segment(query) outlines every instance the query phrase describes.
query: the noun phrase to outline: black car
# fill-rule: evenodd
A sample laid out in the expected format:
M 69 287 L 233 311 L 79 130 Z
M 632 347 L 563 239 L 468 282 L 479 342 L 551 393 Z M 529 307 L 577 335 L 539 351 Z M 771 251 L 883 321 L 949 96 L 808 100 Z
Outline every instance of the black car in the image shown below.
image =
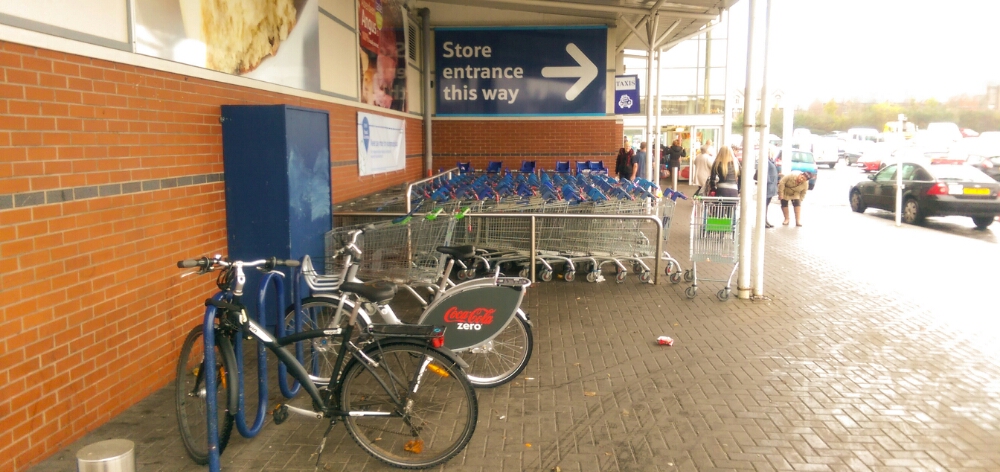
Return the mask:
M 909 162 L 903 162 L 903 200 L 901 220 L 909 224 L 919 224 L 925 217 L 942 216 L 970 216 L 978 229 L 986 229 L 1000 213 L 1000 183 L 969 165 L 926 165 Z M 896 179 L 897 164 L 892 164 L 852 187 L 849 196 L 852 210 L 861 213 L 870 207 L 891 211 L 895 211 Z

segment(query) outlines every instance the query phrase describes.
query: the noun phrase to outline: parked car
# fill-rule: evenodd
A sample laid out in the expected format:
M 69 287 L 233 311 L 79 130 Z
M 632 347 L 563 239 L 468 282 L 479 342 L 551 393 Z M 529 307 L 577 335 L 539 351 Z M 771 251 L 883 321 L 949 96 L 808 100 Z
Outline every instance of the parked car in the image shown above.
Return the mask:
M 978 229 L 986 229 L 1000 213 L 1000 183 L 972 166 L 960 165 L 930 165 L 908 161 L 902 164 L 903 199 L 901 220 L 909 224 L 920 224 L 926 217 L 945 216 L 969 216 Z M 870 207 L 894 212 L 896 199 L 896 178 L 897 164 L 891 164 L 876 174 L 869 176 L 869 180 L 859 182 L 849 190 L 849 199 L 852 210 L 861 213 Z
M 791 171 L 810 172 L 813 178 L 809 180 L 809 190 L 812 190 L 815 186 L 818 174 L 816 165 L 813 154 L 809 152 L 800 150 L 792 150 L 792 160 Z M 781 169 L 782 158 L 782 154 L 780 150 L 775 157 L 775 162 Z
M 897 145 L 893 143 L 880 142 L 871 144 L 864 150 L 862 155 L 858 158 L 857 163 L 862 167 L 865 172 L 875 172 L 883 168 L 887 164 L 892 162 L 892 153 L 897 149 Z
M 994 156 L 987 156 L 971 154 L 968 157 L 967 163 L 973 167 L 978 169 L 995 180 L 1000 181 L 1000 155 Z

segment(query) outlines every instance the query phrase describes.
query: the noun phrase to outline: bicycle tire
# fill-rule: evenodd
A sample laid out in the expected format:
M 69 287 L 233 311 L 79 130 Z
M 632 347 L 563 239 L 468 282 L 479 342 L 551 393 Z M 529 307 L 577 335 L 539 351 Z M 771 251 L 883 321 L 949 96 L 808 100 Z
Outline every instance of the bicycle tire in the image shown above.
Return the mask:
M 175 384 L 175 401 L 178 424 L 184 446 L 191 458 L 199 465 L 208 465 L 206 410 L 204 386 L 204 377 L 197 374 L 203 367 L 204 355 L 203 328 L 199 326 L 191 330 L 184 343 L 178 360 Z M 218 430 L 219 434 L 218 442 L 220 454 L 226 449 L 235 421 L 234 410 L 235 405 L 230 404 L 231 393 L 230 389 L 237 385 L 237 381 L 233 348 L 228 339 L 217 331 L 215 340 L 216 348 L 216 367 L 212 371 L 220 372 L 217 387 Z M 190 392 L 198 392 L 197 398 Z
M 320 383 L 325 382 L 329 383 L 342 341 L 342 336 L 327 336 L 329 337 L 313 338 L 302 341 L 303 349 L 302 364 L 308 373 L 321 379 Z M 346 327 L 352 304 L 345 302 L 344 308 L 345 312 L 339 322 L 339 326 L 334 326 L 334 318 L 339 301 L 339 298 L 310 296 L 304 299 L 300 303 L 303 314 L 303 330 L 321 329 L 338 327 L 342 328 Z M 285 324 L 286 336 L 295 331 L 294 318 L 294 304 L 286 308 Z M 296 343 L 283 347 L 297 358 L 296 349 Z M 295 379 L 288 375 L 289 386 Z
M 493 339 L 483 345 L 465 350 L 458 353 L 470 366 L 464 370 L 473 386 L 481 388 L 492 388 L 505 384 L 520 374 L 526 368 L 533 350 L 533 337 L 531 329 L 527 322 L 516 314 L 513 320 Z
M 478 417 L 478 405 L 474 389 L 459 366 L 439 351 L 421 345 L 402 342 L 371 346 L 364 353 L 379 365 L 373 369 L 379 373 L 389 387 L 405 394 L 403 412 L 366 366 L 354 358 L 345 369 L 339 395 L 342 411 L 389 411 L 402 414 L 398 416 L 347 416 L 344 421 L 349 434 L 360 447 L 377 459 L 394 467 L 410 469 L 428 468 L 444 463 L 460 452 L 469 442 L 475 430 Z M 408 387 L 415 383 L 419 387 L 414 395 Z M 416 372 L 422 372 L 418 382 L 414 382 Z M 407 423 L 412 424 L 420 429 L 416 432 Z

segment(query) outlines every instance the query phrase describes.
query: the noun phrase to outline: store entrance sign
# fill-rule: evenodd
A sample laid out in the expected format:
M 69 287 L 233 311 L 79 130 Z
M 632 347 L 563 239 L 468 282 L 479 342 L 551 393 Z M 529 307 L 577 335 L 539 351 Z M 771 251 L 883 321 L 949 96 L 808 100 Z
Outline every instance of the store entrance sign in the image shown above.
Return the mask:
M 607 50 L 607 28 L 601 27 L 501 28 L 437 28 L 435 32 L 436 48 L 436 62 L 437 116 L 571 115 L 605 115 Z

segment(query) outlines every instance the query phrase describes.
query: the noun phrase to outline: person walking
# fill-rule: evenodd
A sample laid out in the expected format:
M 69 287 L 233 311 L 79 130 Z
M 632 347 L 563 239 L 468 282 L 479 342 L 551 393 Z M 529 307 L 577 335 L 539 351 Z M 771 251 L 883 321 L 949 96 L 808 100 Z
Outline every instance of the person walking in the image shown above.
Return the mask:
M 790 200 L 794 209 L 795 222 L 797 227 L 802 227 L 801 216 L 801 203 L 805 196 L 808 189 L 808 182 L 814 176 L 809 172 L 793 172 L 783 177 L 778 183 L 778 196 L 780 200 L 781 207 L 784 218 L 783 225 L 787 225 L 790 223 L 788 206 Z
M 626 139 L 622 148 L 620 148 L 616 161 L 616 165 L 615 172 L 619 179 L 633 180 L 632 179 L 638 169 L 634 159 L 635 153 L 631 146 L 630 140 Z
M 703 195 L 708 192 L 707 183 L 711 174 L 711 168 L 714 158 L 710 151 L 712 150 L 708 144 L 701 147 L 701 152 L 696 156 L 692 162 L 692 168 L 690 184 L 698 187 L 695 194 L 698 195 Z
M 647 156 L 647 142 L 641 142 L 640 144 L 639 151 L 634 154 L 634 159 L 636 166 L 636 173 L 632 177 L 634 179 L 640 177 L 645 178 L 645 168 Z
M 773 151 L 769 151 L 766 175 L 766 193 L 765 208 L 764 212 L 765 216 L 765 228 L 773 228 L 774 226 L 767 221 L 767 212 L 772 198 L 778 194 L 778 176 L 777 167 L 774 161 L 774 156 Z M 757 175 L 755 174 L 753 179 L 757 180 Z
M 728 146 L 723 146 L 719 150 L 715 160 L 711 167 L 710 175 L 708 180 L 709 188 L 714 191 L 716 197 L 739 197 L 739 179 L 740 171 L 737 164 L 733 159 L 732 152 Z
M 672 176 L 676 176 L 679 178 L 680 159 L 687 156 L 686 151 L 681 145 L 681 137 L 676 137 L 673 142 L 673 145 L 668 148 L 666 152 L 668 159 L 669 171 Z

